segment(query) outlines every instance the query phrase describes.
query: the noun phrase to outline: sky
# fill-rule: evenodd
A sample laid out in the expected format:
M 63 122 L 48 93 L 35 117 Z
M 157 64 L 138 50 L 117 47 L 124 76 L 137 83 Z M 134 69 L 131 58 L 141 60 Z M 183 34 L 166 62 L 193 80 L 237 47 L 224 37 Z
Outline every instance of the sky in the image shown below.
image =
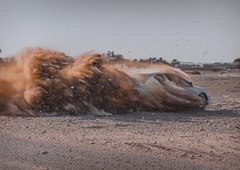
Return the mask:
M 177 59 L 182 62 L 231 62 L 235 59 L 240 57 L 240 0 L 130 0 L 28 0 L 0 0 L 0 48 L 2 51 L 0 57 L 4 57 L 13 56 L 26 47 L 39 47 L 51 50 L 63 52 L 71 56 L 77 56 L 83 53 L 91 51 L 98 53 L 105 53 L 108 51 L 113 51 L 118 54 L 122 54 L 127 59 L 135 59 L 155 57 L 164 59 L 170 61 Z

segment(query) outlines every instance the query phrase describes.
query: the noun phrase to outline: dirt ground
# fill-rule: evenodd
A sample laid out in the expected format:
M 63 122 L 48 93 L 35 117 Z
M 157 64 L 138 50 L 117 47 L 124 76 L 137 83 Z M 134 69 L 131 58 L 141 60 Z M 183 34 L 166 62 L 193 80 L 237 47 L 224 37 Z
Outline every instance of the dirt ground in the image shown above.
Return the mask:
M 209 169 L 229 169 L 238 170 L 240 165 L 240 71 L 213 72 L 201 72 L 201 75 L 193 75 L 192 78 L 196 85 L 206 88 L 210 93 L 212 102 L 205 111 L 171 112 L 142 112 L 119 115 L 115 115 L 112 117 L 95 117 L 91 115 L 51 117 L 0 117 L 0 169 L 18 170 L 41 169 L 45 170 L 66 169 L 160 169 Z

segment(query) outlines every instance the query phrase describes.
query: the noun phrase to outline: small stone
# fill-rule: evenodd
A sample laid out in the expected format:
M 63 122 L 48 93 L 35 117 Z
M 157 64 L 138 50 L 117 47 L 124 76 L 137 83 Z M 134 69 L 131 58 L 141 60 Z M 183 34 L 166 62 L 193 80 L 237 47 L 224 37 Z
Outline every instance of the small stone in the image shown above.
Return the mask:
M 212 125 L 212 122 L 210 122 L 207 124 L 208 126 Z
M 144 151 L 147 152 L 151 149 L 149 148 L 148 148 Z
M 187 153 L 186 152 L 181 155 L 183 157 L 187 156 Z
M 44 155 L 49 153 L 46 151 L 42 151 L 43 156 Z

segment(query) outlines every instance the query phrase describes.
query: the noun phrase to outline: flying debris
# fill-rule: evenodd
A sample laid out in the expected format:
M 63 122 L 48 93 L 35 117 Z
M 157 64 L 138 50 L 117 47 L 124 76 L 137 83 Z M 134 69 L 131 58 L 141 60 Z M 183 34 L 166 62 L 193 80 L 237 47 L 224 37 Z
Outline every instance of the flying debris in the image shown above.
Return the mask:
M 118 62 L 112 63 L 109 57 L 98 54 L 86 53 L 75 58 L 70 57 L 60 52 L 51 51 L 38 48 L 28 48 L 19 53 L 14 59 L 9 62 L 3 63 L 0 68 L 0 115 L 29 115 L 36 116 L 43 115 L 47 116 L 67 114 L 84 114 L 88 113 L 97 114 L 108 115 L 119 113 L 125 113 L 129 110 L 137 108 L 162 111 L 163 110 L 176 110 L 184 103 L 188 109 L 200 104 L 202 99 L 176 84 L 173 80 L 165 79 L 161 82 L 155 81 L 149 86 L 147 92 L 143 98 L 140 90 L 136 88 L 130 75 L 142 72 L 159 72 L 172 74 L 175 79 L 182 77 L 188 80 L 190 78 L 185 73 L 178 69 L 165 65 L 140 63 L 136 62 L 131 62 L 127 60 L 121 60 Z

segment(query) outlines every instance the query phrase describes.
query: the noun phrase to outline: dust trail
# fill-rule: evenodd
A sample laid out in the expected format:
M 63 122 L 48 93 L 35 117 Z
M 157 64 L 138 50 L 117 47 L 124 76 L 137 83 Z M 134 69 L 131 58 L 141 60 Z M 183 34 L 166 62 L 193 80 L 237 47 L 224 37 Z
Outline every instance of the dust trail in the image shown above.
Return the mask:
M 8 63 L 1 63 L 0 68 L 0 115 L 34 115 L 32 116 L 45 115 L 80 114 L 91 112 L 96 112 L 96 114 L 124 113 L 129 110 L 139 108 L 146 110 L 175 110 L 183 108 L 181 107 L 189 108 L 197 106 L 201 102 L 199 98 L 192 95 L 183 88 L 178 85 L 179 77 L 184 77 L 188 79 L 187 75 L 179 70 L 163 65 L 149 65 L 129 62 L 112 64 L 107 57 L 98 54 L 86 53 L 76 58 L 71 58 L 63 53 L 46 50 L 39 48 L 33 49 L 29 48 L 24 50 L 16 56 L 14 60 Z M 168 74 L 168 76 L 162 77 L 158 80 L 150 81 L 146 83 L 146 90 L 142 91 L 134 86 L 130 74 L 135 73 L 139 73 L 140 69 L 147 72 L 154 71 L 161 71 Z
M 123 61 L 115 62 L 112 63 L 116 68 L 125 72 L 130 75 L 134 75 L 144 73 L 144 74 L 149 73 L 157 72 L 168 73 L 176 75 L 176 77 L 174 78 L 179 79 L 177 78 L 182 77 L 185 79 L 189 81 L 191 81 L 190 77 L 184 72 L 177 68 L 174 68 L 168 65 L 164 64 L 153 64 L 137 62 L 126 60 Z
M 168 65 L 164 64 L 150 64 L 146 63 L 132 62 L 126 60 L 122 61 L 112 64 L 117 68 L 138 79 L 142 83 L 144 83 L 144 89 L 140 89 L 141 93 L 135 101 L 137 103 L 137 107 L 144 110 L 159 111 L 173 111 L 186 110 L 196 108 L 203 103 L 202 99 L 196 96 L 185 89 L 187 83 L 191 82 L 191 78 L 185 73 L 178 68 L 174 68 Z M 149 79 L 146 83 L 146 80 L 150 74 L 155 72 L 162 74 L 155 78 Z
M 128 75 L 106 64 L 105 58 L 100 55 L 87 53 L 75 59 L 70 58 L 63 53 L 54 52 L 38 48 L 36 49 L 26 49 L 16 57 L 14 61 L 1 65 L 0 74 L 0 108 L 1 114 L 8 115 L 39 115 L 74 114 L 85 113 L 90 110 L 89 106 L 94 105 L 97 109 L 113 110 L 111 111 L 124 110 L 121 108 L 127 108 L 126 100 L 133 89 L 130 78 Z

